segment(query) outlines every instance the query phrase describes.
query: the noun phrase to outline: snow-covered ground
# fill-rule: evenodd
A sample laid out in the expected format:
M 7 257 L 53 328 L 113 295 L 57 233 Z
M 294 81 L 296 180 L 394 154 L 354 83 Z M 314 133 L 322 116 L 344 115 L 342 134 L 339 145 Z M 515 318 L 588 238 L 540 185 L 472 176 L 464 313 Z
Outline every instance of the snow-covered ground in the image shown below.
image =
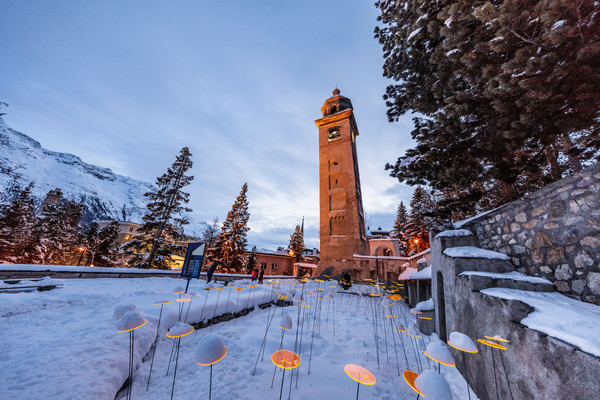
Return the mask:
M 345 364 L 357 364 L 372 372 L 378 381 L 373 386 L 360 386 L 360 399 L 413 399 L 417 396 L 400 375 L 406 368 L 418 372 L 434 362 L 423 355 L 424 348 L 434 337 L 411 338 L 404 332 L 392 331 L 395 322 L 412 327 L 415 318 L 404 304 L 397 302 L 391 307 L 382 307 L 382 298 L 341 293 L 327 283 L 312 282 L 305 285 L 290 281 L 250 288 L 247 281 L 238 283 L 242 289 L 206 290 L 203 282 L 194 280 L 187 291 L 199 294 L 191 303 L 183 303 L 182 321 L 195 322 L 276 299 L 279 293 L 299 296 L 304 288 L 305 306 L 256 308 L 248 315 L 200 329 L 182 338 L 173 399 L 208 398 L 210 367 L 197 365 L 194 354 L 201 339 L 209 333 L 220 335 L 227 348 L 227 355 L 213 366 L 212 399 L 279 399 L 282 371 L 271 362 L 270 355 L 280 347 L 283 331 L 278 325 L 287 312 L 295 325 L 283 335 L 283 349 L 297 351 L 301 361 L 291 387 L 291 399 L 356 398 L 357 383 L 344 372 Z M 104 399 L 125 398 L 125 391 L 118 392 L 128 374 L 129 333 L 118 333 L 113 314 L 118 305 L 134 304 L 149 321 L 135 332 L 133 398 L 156 399 L 170 398 L 173 382 L 174 362 L 168 365 L 174 341 L 165 334 L 179 320 L 179 295 L 173 294 L 176 287 L 186 285 L 182 279 L 166 278 L 64 279 L 64 286 L 46 292 L 0 293 L 0 342 L 0 399 Z M 452 389 L 454 399 L 467 399 L 466 384 L 456 369 L 441 365 L 441 371 Z M 150 386 L 146 389 L 151 362 L 151 352 L 161 307 L 152 304 L 164 300 L 173 302 L 164 306 Z M 289 398 L 291 370 L 286 371 L 283 398 Z M 264 356 L 257 359 L 269 320 Z M 379 339 L 376 347 L 375 330 Z

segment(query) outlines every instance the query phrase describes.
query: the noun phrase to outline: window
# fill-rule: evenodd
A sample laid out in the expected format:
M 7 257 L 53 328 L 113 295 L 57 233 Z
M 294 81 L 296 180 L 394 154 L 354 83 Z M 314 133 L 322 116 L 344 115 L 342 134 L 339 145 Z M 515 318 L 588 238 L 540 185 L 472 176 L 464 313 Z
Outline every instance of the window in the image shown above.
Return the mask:
M 129 228 L 129 232 L 133 232 L 133 229 L 135 228 L 131 227 Z
M 271 267 L 271 271 L 276 271 L 277 269 L 277 264 L 273 263 L 272 263 Z
M 340 139 L 341 138 L 340 127 L 338 126 L 334 127 L 333 127 L 328 130 L 328 140 L 329 142 Z

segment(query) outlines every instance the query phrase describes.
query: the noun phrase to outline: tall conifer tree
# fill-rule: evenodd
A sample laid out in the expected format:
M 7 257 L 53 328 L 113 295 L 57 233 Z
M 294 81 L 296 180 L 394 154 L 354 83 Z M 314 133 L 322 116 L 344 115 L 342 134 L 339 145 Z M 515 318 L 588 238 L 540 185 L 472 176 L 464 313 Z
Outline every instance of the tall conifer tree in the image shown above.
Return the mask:
M 410 238 L 407 232 L 408 226 L 408 219 L 407 210 L 402 201 L 398 207 L 397 215 L 391 234 L 391 236 L 398 239 L 399 253 L 400 256 L 407 256 L 409 251 L 409 246 Z
M 5 205 L 0 208 L 0 260 L 5 262 L 14 263 L 18 262 L 22 256 L 24 251 L 31 239 L 32 231 L 36 218 L 34 211 L 34 201 L 31 195 L 31 190 L 34 184 L 31 184 L 19 192 L 18 196 L 9 204 Z
M 440 212 L 446 216 L 470 214 L 508 202 L 559 178 L 564 174 L 598 161 L 600 146 L 600 68 L 600 8 L 592 1 L 571 0 L 479 1 L 440 1 L 380 0 L 375 5 L 380 8 L 382 25 L 374 32 L 384 50 L 384 76 L 398 82 L 387 87 L 385 96 L 389 120 L 394 121 L 407 112 L 417 112 L 424 116 L 416 119 L 412 134 L 418 145 L 387 167 L 395 178 L 413 185 L 427 184 L 442 195 Z
M 290 241 L 288 247 L 288 251 L 292 251 L 295 258 L 296 262 L 300 262 L 303 258 L 303 252 L 305 247 L 302 229 L 299 225 L 296 225 L 294 232 L 290 237 Z
M 145 197 L 149 200 L 147 204 L 147 212 L 143 218 L 143 224 L 137 229 L 138 235 L 130 242 L 126 243 L 123 247 L 131 258 L 129 263 L 132 267 L 143 268 L 150 268 L 169 269 L 169 262 L 173 261 L 171 255 L 181 250 L 183 247 L 174 243 L 183 237 L 177 229 L 189 223 L 187 219 L 181 214 L 192 211 L 189 207 L 183 206 L 189 202 L 189 193 L 183 191 L 183 188 L 189 185 L 194 177 L 185 173 L 192 167 L 191 154 L 188 148 L 184 146 L 175 161 L 165 174 L 157 178 L 156 185 L 157 190 L 145 193 Z
M 221 262 L 226 269 L 233 272 L 240 272 L 244 264 L 243 255 L 245 251 L 247 243 L 247 233 L 250 229 L 247 225 L 249 218 L 247 194 L 248 186 L 245 182 L 240 193 L 232 206 L 232 208 L 228 213 L 215 243 L 214 257 Z
M 413 194 L 410 205 L 411 209 L 407 222 L 406 229 L 406 233 L 410 240 L 408 249 L 410 254 L 416 254 L 429 248 L 429 231 L 432 227 L 432 222 L 430 216 L 433 210 L 433 206 L 431 198 L 424 188 L 417 186 Z

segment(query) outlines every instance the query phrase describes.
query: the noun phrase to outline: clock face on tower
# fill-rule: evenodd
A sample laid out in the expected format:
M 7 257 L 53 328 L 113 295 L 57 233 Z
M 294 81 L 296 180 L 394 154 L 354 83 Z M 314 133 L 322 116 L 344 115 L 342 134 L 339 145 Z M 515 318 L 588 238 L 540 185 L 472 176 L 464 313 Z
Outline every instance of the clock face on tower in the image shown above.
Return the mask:
M 333 127 L 328 130 L 328 140 L 329 142 L 340 139 L 341 137 L 340 131 L 340 127 Z

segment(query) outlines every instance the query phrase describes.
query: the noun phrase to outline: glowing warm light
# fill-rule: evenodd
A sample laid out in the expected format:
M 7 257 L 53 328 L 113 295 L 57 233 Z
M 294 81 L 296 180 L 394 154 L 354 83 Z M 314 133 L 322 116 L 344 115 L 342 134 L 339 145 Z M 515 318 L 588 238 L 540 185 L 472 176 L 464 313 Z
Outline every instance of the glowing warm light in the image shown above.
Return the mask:
M 316 279 L 313 280 L 316 282 L 326 282 L 324 280 L 316 278 Z
M 414 240 L 414 243 L 418 243 L 419 241 L 418 237 L 417 239 L 416 237 Z
M 502 342 L 510 343 L 510 341 L 506 339 L 501 338 L 497 336 L 484 336 L 485 338 Z
M 172 293 L 177 294 L 183 293 L 186 291 L 182 289 L 183 290 L 176 291 Z
M 273 353 L 271 359 L 274 364 L 279 367 L 285 369 L 291 369 L 296 368 L 300 364 L 300 360 L 299 356 L 295 353 L 291 351 L 287 350 L 280 350 Z
M 411 337 L 421 337 L 421 334 L 420 333 L 414 334 L 408 333 L 407 331 L 407 335 Z
M 450 363 L 446 363 L 439 360 L 430 355 L 425 351 L 424 354 L 429 358 L 441 364 L 452 367 L 455 367 L 455 363 L 453 361 L 450 365 Z
M 502 350 L 506 350 L 507 348 L 497 343 L 491 342 L 487 340 L 483 339 L 477 339 L 478 341 L 479 342 L 488 346 Z
M 304 304 L 300 303 L 299 306 L 306 307 L 312 307 L 310 305 L 306 304 Z
M 148 321 L 146 318 L 144 321 L 140 323 L 140 325 L 134 327 L 126 330 L 117 331 L 117 332 L 122 333 L 132 331 L 141 327 L 145 325 Z
M 388 295 L 390 294 L 386 295 L 387 300 L 388 299 L 392 299 L 392 295 Z
M 397 318 L 395 317 L 397 316 L 393 315 L 386 314 L 385 316 L 389 318 Z
M 427 320 L 432 320 L 432 318 L 430 317 L 424 317 L 420 316 L 417 318 Z
M 251 285 L 247 285 L 251 288 L 253 288 L 257 286 L 253 284 L 252 284 Z
M 306 292 L 309 294 L 313 294 L 316 292 L 311 291 Z
M 411 308 L 410 313 L 415 314 L 421 314 L 422 312 L 416 309 L 412 309 Z
M 448 340 L 447 344 L 456 349 L 464 352 L 471 353 L 478 353 L 478 349 L 472 350 L 470 350 L 458 347 L 454 345 L 449 341 Z
M 194 297 L 198 297 L 199 295 L 200 294 L 192 293 L 186 293 L 187 296 Z
M 236 291 L 240 291 L 244 289 L 241 287 L 236 287 L 235 289 Z
M 196 364 L 200 365 L 204 365 L 206 366 L 217 363 L 218 362 L 224 358 L 227 353 L 227 347 L 224 347 L 224 351 L 222 355 L 217 359 L 216 360 L 209 363 L 201 363 L 199 362 Z
M 171 333 L 169 332 L 167 332 L 166 336 L 170 338 L 175 338 L 182 337 L 188 335 L 194 331 L 194 329 L 191 325 L 190 328 L 188 331 L 185 331 L 177 335 L 171 335 Z
M 345 372 L 347 373 L 349 377 L 358 382 L 367 385 L 372 385 L 376 383 L 376 378 L 371 372 L 364 368 L 360 366 L 353 364 L 347 364 L 344 368 Z
M 155 305 L 162 305 L 171 303 L 171 301 L 165 300 L 161 301 L 158 301 L 152 304 Z
M 94 267 L 94 265 L 92 264 L 90 264 L 90 267 Z
M 326 290 L 323 288 L 317 288 L 317 290 L 322 291 Z
M 392 300 L 397 301 L 401 300 L 402 297 L 400 295 L 396 294 L 392 296 Z
M 85 249 L 81 247 L 79 247 L 78 250 L 81 251 L 85 251 Z
M 176 302 L 189 302 L 193 299 L 189 298 L 183 298 L 179 299 L 176 299 Z
M 218 287 L 214 290 L 220 291 L 224 291 L 224 288 L 222 287 Z
M 418 376 L 418 374 L 414 372 L 409 370 L 405 370 L 403 373 L 403 376 L 408 385 L 416 392 L 420 395 L 423 396 L 422 394 L 416 387 L 415 381 Z

